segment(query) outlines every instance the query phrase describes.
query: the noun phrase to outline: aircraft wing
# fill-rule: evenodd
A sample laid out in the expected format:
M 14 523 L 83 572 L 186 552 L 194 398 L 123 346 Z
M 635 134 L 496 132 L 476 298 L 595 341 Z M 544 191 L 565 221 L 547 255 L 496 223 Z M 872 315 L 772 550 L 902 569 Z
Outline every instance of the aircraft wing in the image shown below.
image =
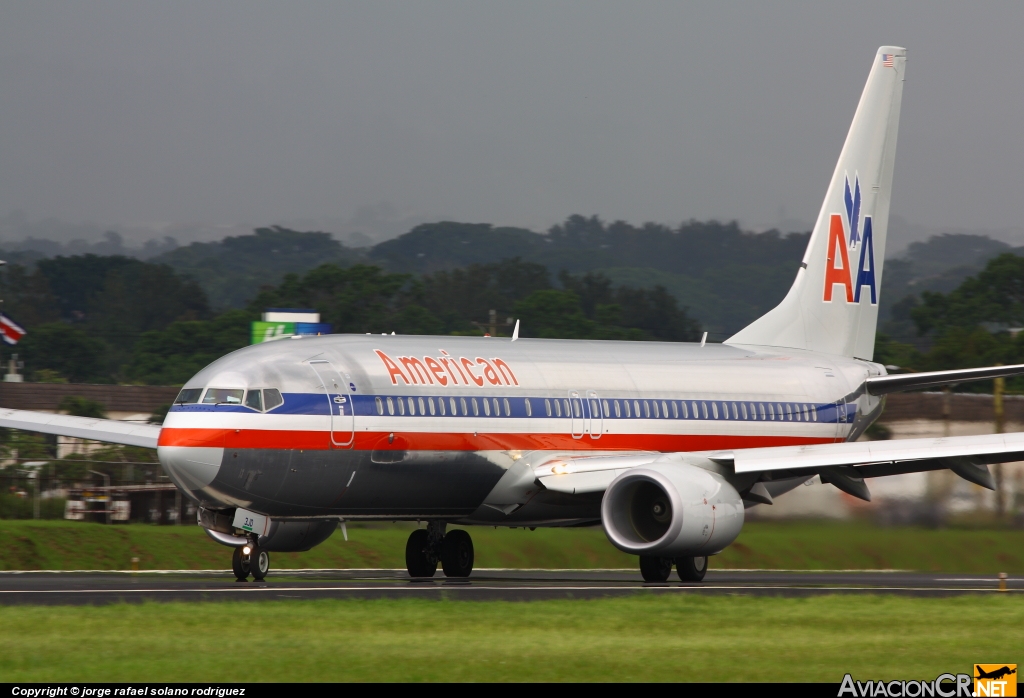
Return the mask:
M 159 425 L 137 423 L 114 420 L 89 418 L 22 410 L 0 409 L 0 427 L 80 438 L 110 443 L 151 448 L 156 448 L 161 429 Z
M 619 474 L 633 467 L 671 461 L 673 455 L 705 457 L 728 468 L 738 475 L 760 474 L 763 481 L 770 481 L 819 475 L 822 481 L 860 498 L 871 500 L 864 478 L 943 469 L 949 469 L 965 479 L 993 490 L 995 484 L 986 464 L 1024 460 L 1024 432 L 973 436 L 860 442 L 744 449 L 729 451 L 685 454 L 635 453 L 607 456 L 554 458 L 535 467 L 536 480 L 547 489 L 568 494 L 580 494 L 603 491 Z

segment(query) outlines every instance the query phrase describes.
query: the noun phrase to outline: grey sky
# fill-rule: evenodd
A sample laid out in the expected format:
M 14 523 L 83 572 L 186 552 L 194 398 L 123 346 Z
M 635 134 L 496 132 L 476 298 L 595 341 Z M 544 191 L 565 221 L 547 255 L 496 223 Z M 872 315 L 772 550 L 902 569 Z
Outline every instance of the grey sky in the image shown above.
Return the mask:
M 877 46 L 906 45 L 909 56 L 892 213 L 923 229 L 992 229 L 1005 236 L 1024 229 L 1019 219 L 1024 99 L 1022 92 L 1024 4 L 847 2 L 828 3 L 474 2 L 56 2 L 0 0 L 0 214 L 160 230 L 237 231 L 237 227 L 281 222 L 340 229 L 363 217 L 365 227 L 440 218 L 544 228 L 574 212 L 639 222 L 733 217 L 753 229 L 777 225 L 783 217 L 807 223 L 815 216 Z

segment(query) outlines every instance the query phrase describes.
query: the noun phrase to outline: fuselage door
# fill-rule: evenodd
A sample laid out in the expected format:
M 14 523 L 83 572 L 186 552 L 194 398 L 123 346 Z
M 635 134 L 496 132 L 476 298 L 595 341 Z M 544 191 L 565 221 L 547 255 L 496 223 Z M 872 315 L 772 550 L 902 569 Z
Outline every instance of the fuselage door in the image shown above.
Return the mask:
M 585 427 L 584 408 L 584 402 L 579 391 L 573 390 L 569 392 L 571 426 L 571 432 L 574 439 L 579 439 L 583 437 Z
M 330 432 L 331 446 L 339 448 L 352 448 L 354 441 L 354 405 L 348 385 L 349 381 L 344 380 L 337 368 L 330 362 L 326 360 L 314 360 L 309 362 L 325 393 L 330 415 Z
M 600 401 L 597 392 L 590 389 L 587 393 L 587 399 L 588 429 L 591 439 L 599 439 L 603 432 L 603 418 Z
M 840 398 L 836 406 L 837 414 L 837 423 L 836 442 L 841 442 L 845 441 L 847 430 L 848 408 L 845 398 Z

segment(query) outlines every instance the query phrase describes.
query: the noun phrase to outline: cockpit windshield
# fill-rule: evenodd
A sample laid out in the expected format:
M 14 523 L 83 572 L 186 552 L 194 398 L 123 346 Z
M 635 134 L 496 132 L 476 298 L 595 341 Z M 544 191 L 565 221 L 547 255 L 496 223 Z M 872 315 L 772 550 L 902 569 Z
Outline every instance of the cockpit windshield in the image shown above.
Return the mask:
M 187 388 L 181 390 L 174 402 L 177 404 L 193 404 L 198 403 L 203 392 L 203 388 Z
M 245 391 L 241 389 L 208 388 L 202 401 L 205 404 L 229 404 L 240 405 Z

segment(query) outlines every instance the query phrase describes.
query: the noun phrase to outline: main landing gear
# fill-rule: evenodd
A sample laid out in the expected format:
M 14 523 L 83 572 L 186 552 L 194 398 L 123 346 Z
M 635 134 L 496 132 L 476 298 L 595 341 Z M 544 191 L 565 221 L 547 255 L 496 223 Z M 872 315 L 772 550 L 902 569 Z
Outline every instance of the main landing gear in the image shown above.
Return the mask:
M 254 540 L 243 546 L 235 548 L 232 557 L 232 568 L 238 582 L 246 582 L 251 573 L 254 581 L 263 581 L 269 570 L 269 553 L 259 547 Z
M 706 574 L 708 560 L 707 556 L 673 558 L 649 556 L 640 556 L 640 568 L 643 579 L 647 582 L 664 582 L 668 580 L 674 563 L 680 581 L 687 582 L 701 582 Z
M 474 550 L 470 535 L 464 530 L 458 529 L 445 533 L 446 522 L 430 521 L 426 529 L 418 529 L 412 532 L 407 542 L 406 551 L 406 561 L 409 574 L 414 578 L 427 578 L 435 576 L 439 561 L 446 577 L 468 577 L 472 571 L 474 560 Z

